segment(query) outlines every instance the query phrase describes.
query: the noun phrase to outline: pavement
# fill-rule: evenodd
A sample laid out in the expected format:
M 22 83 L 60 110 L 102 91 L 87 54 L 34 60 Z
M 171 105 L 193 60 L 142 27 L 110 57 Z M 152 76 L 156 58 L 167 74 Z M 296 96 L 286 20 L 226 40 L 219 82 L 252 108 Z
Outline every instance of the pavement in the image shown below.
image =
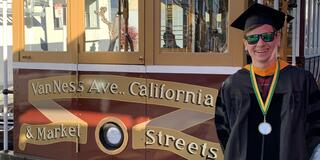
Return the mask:
M 6 151 L 0 151 L 0 160 L 46 160 L 44 159 L 40 159 L 35 157 L 24 155 L 14 154 L 14 152 L 13 151 L 9 151 L 5 152 Z

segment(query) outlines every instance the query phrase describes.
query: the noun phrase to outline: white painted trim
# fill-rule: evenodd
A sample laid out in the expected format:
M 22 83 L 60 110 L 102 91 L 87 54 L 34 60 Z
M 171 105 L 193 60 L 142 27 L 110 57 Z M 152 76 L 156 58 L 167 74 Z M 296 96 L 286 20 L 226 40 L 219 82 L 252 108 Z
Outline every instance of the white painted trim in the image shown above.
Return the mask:
M 76 71 L 77 69 L 77 64 L 58 63 L 39 63 L 21 62 L 14 62 L 13 64 L 13 68 L 16 69 L 32 69 L 49 70 L 59 70 Z
M 78 71 L 85 71 L 108 72 L 113 72 L 136 73 L 161 73 L 192 74 L 219 74 L 228 75 L 232 74 L 242 68 L 240 67 L 218 66 L 177 66 L 155 65 L 150 65 L 146 66 L 142 65 L 119 65 L 97 64 L 81 64 L 77 65 L 77 64 L 53 63 L 34 63 L 18 62 L 14 62 L 13 68 L 18 69 L 30 69 L 53 70 L 61 70 L 76 71 L 78 68 Z
M 143 65 L 117 65 L 99 64 L 79 64 L 78 70 L 81 71 L 91 71 L 108 72 L 121 72 L 138 73 L 145 73 L 146 71 L 145 66 Z
M 241 67 L 237 67 L 219 66 L 162 66 L 157 65 L 153 66 L 147 66 L 147 72 L 150 73 L 175 73 L 194 74 L 228 74 L 226 75 L 232 74 L 241 69 Z

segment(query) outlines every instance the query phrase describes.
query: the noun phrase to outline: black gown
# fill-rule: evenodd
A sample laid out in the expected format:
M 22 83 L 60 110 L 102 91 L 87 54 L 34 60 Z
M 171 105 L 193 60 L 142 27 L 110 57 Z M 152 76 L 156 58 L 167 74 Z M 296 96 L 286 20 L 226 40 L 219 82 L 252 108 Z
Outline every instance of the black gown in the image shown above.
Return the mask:
M 230 77 L 223 83 L 218 96 L 216 105 L 215 120 L 216 127 L 221 146 L 224 151 L 224 160 L 308 160 L 312 153 L 314 148 L 320 143 L 320 91 L 311 73 L 300 68 L 291 66 L 287 66 L 280 70 L 279 79 L 265 120 L 270 123 L 272 127 L 272 131 L 269 135 L 263 136 L 258 132 L 258 126 L 263 120 L 263 116 L 251 85 L 250 76 L 250 72 L 244 68 L 240 70 Z

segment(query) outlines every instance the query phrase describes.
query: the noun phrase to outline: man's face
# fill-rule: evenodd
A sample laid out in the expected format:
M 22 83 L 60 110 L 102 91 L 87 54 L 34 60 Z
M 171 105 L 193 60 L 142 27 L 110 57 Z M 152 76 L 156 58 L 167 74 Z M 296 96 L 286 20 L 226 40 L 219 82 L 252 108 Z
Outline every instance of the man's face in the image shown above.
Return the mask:
M 175 44 L 174 37 L 172 34 L 168 34 L 166 38 L 166 42 L 167 46 L 172 47 L 174 47 Z
M 263 66 L 268 66 L 276 61 L 277 48 L 280 46 L 280 33 L 275 33 L 272 37 L 269 33 L 273 33 L 274 31 L 273 27 L 270 25 L 267 24 L 260 26 L 250 31 L 245 35 L 246 37 L 251 36 L 251 39 L 249 40 L 250 39 L 245 39 L 244 42 L 245 48 L 248 52 L 252 59 L 254 65 Z M 252 36 L 257 34 L 259 35 L 258 38 L 259 38 L 257 42 L 256 43 L 252 43 L 253 41 L 257 36 Z M 270 41 L 270 36 L 274 39 Z M 265 41 L 262 39 L 264 36 L 265 40 Z M 252 41 L 250 45 L 250 40 Z M 269 34 L 270 35 L 267 35 L 265 34 Z M 270 42 L 264 42 L 266 41 Z M 263 34 L 264 34 L 264 35 L 260 35 Z

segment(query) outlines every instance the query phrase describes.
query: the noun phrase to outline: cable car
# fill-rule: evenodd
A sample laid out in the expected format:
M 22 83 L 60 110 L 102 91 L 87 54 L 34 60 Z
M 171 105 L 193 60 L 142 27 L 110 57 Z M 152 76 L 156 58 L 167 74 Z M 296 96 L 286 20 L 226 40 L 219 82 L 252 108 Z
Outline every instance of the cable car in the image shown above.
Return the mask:
M 214 122 L 215 104 L 219 87 L 226 77 L 234 73 L 247 63 L 242 44 L 242 32 L 228 26 L 253 1 L 201 0 L 44 0 L 24 0 L 22 1 L 13 1 L 13 48 L 14 72 L 14 153 L 19 155 L 50 159 L 151 159 L 155 160 L 170 159 L 223 159 L 223 153 L 216 134 Z M 313 68 L 319 78 L 319 57 Z

